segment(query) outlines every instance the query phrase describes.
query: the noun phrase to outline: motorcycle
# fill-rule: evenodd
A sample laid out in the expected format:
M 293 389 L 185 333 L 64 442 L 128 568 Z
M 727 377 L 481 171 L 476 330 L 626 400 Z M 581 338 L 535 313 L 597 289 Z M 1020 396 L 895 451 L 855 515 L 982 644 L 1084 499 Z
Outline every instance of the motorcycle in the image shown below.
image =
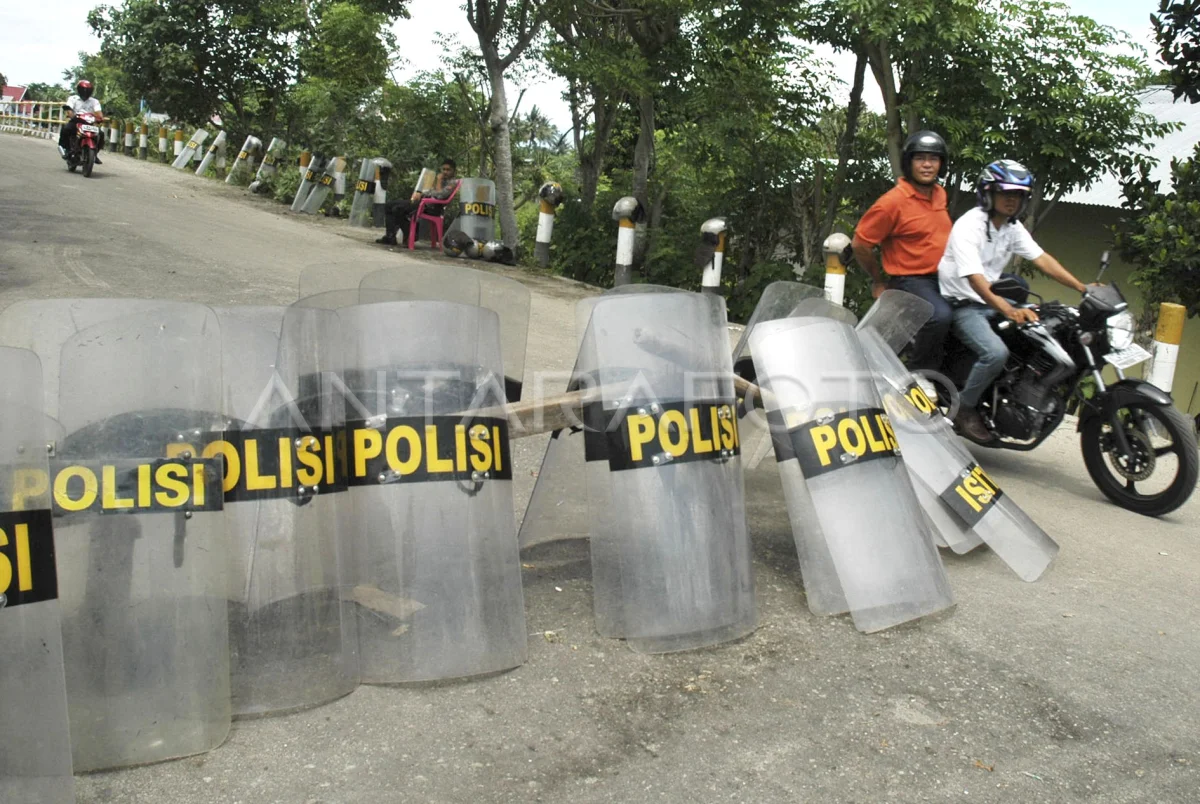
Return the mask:
M 1150 383 L 1125 376 L 1126 371 L 1150 358 L 1150 354 L 1134 342 L 1134 318 L 1123 295 L 1115 284 L 1089 286 L 1078 307 L 1043 299 L 1018 280 L 1002 278 L 991 289 L 1014 304 L 1033 308 L 1039 316 L 1038 322 L 1016 325 L 996 312 L 992 325 L 1011 352 L 1003 372 L 983 394 L 978 409 L 993 439 L 980 446 L 1023 451 L 1035 449 L 1056 429 L 1069 412 L 1077 414 L 1083 461 L 1092 480 L 1109 499 L 1128 510 L 1147 516 L 1161 516 L 1181 506 L 1196 489 L 1199 457 L 1194 423 L 1174 406 L 1170 395 Z M 976 357 L 951 335 L 942 371 L 944 378 L 931 377 L 942 400 L 954 397 L 939 379 L 947 379 L 961 389 Z M 1113 367 L 1118 379 L 1109 385 L 1100 374 L 1105 362 Z M 1101 277 L 1108 264 L 1107 251 L 1101 261 Z M 1035 296 L 1038 304 L 1028 304 L 1029 296 Z
M 84 112 L 76 115 L 77 120 L 76 133 L 72 138 L 66 157 L 68 172 L 74 172 L 77 167 L 81 167 L 84 178 L 90 177 L 95 163 L 101 136 L 101 130 L 98 124 L 103 118 L 98 113 Z

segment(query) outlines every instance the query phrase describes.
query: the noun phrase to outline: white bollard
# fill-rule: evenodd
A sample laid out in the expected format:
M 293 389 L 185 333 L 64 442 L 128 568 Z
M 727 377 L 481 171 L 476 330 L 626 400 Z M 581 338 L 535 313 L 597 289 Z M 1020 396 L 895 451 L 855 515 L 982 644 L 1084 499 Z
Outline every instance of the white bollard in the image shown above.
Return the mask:
M 143 160 L 148 159 L 148 124 L 143 121 L 140 126 L 139 132 L 138 149 L 138 157 Z
M 702 248 L 705 253 L 711 248 L 711 256 L 705 263 L 702 279 L 702 292 L 721 295 L 721 275 L 727 235 L 727 223 L 725 218 L 717 217 L 708 220 L 701 226 L 702 242 Z
M 563 201 L 563 194 L 561 186 L 555 182 L 547 182 L 539 189 L 539 220 L 536 234 L 535 257 L 539 266 L 544 268 L 548 266 L 550 261 L 550 248 L 557 209 Z
M 823 245 L 826 271 L 824 289 L 826 298 L 833 303 L 840 306 L 844 305 L 844 298 L 846 274 L 846 268 L 841 259 L 841 255 L 850 244 L 850 240 L 847 235 L 840 233 L 835 233 L 826 238 Z
M 174 134 L 173 151 L 172 161 L 177 160 L 180 156 L 184 147 L 183 140 L 184 135 L 182 129 L 176 129 Z
M 1173 387 L 1173 381 L 1186 315 L 1186 307 L 1173 303 L 1161 303 L 1152 351 L 1153 357 L 1149 373 L 1148 381 L 1169 394 Z
M 632 283 L 635 230 L 635 224 L 645 218 L 644 207 L 634 196 L 620 198 L 614 206 L 612 216 L 618 223 L 617 251 L 614 275 L 614 287 Z
M 160 125 L 158 137 L 158 148 L 160 155 L 160 160 L 165 163 L 167 160 L 167 153 L 168 143 L 167 128 Z

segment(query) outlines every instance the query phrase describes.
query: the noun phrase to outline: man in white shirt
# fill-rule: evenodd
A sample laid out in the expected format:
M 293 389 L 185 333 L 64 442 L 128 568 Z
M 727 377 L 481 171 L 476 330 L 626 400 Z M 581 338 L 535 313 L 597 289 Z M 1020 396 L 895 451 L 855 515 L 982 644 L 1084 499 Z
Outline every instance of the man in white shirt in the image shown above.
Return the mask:
M 1019 221 L 1033 188 L 1034 177 L 1023 165 L 1010 160 L 999 160 L 988 165 L 981 174 L 977 188 L 978 206 L 964 214 L 955 222 L 938 269 L 941 292 L 954 308 L 951 330 L 977 357 L 960 395 L 961 404 L 955 423 L 963 434 L 974 441 L 985 442 L 992 438 L 976 408 L 984 391 L 1003 372 L 1009 350 L 990 324 L 990 312 L 995 309 L 1015 324 L 1036 322 L 1039 318 L 1033 310 L 1015 306 L 990 290 L 1014 254 L 1023 257 L 1048 276 L 1068 287 L 1084 293 L 1087 287 L 1042 249 Z
M 60 152 L 65 160 L 70 146 L 71 139 L 75 134 L 78 123 L 77 115 L 84 113 L 101 114 L 102 110 L 100 101 L 93 97 L 93 87 L 90 81 L 80 80 L 76 86 L 76 94 L 68 97 L 64 104 L 67 108 L 70 116 L 66 123 L 61 127 L 59 141 Z M 103 133 L 99 145 L 103 148 Z M 95 163 L 100 164 L 99 154 Z

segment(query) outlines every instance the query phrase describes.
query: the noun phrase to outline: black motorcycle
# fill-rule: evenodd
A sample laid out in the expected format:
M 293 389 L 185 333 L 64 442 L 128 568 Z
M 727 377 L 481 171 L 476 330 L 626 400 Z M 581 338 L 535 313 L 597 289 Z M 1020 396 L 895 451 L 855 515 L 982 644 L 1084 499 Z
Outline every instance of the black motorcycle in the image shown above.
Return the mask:
M 1199 457 L 1194 423 L 1174 406 L 1170 395 L 1150 383 L 1125 377 L 1124 372 L 1151 356 L 1134 342 L 1134 319 L 1117 285 L 1090 286 L 1078 307 L 1041 299 L 1018 280 L 1004 278 L 992 286 L 993 291 L 1015 304 L 1033 307 L 1041 320 L 1017 326 L 997 312 L 992 324 L 1011 352 L 1003 372 L 983 394 L 978 410 L 994 438 L 981 446 L 1026 451 L 1038 447 L 1058 426 L 1069 412 L 1077 415 L 1083 459 L 1091 479 L 1106 496 L 1123 508 L 1148 516 L 1161 516 L 1181 506 L 1196 489 Z M 952 336 L 943 368 L 944 376 L 961 388 L 976 357 Z M 1106 384 L 1100 373 L 1106 362 L 1113 366 L 1119 381 Z M 1037 305 L 1028 305 L 1029 296 L 1037 297 Z M 942 400 L 953 398 L 939 388 Z M 1104 253 L 1101 275 L 1109 257 Z

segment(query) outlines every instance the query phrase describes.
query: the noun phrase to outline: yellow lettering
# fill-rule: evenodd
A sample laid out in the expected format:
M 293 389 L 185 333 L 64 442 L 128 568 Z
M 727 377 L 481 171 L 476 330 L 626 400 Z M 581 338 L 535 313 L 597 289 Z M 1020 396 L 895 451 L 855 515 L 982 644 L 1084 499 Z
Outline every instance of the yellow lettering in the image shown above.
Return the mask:
M 193 505 L 198 508 L 203 508 L 206 503 L 206 467 L 201 464 L 193 464 L 193 488 L 192 497 Z
M 273 489 L 277 487 L 277 478 L 272 475 L 259 475 L 259 467 L 258 444 L 257 439 L 247 439 L 245 443 L 246 479 L 246 487 L 250 490 L 262 490 Z
M 84 466 L 67 466 L 55 477 L 53 492 L 56 504 L 65 511 L 76 512 L 85 510 L 94 504 L 99 491 L 96 477 L 93 471 Z M 78 499 L 71 499 L 68 490 L 68 484 L 72 478 L 80 478 L 83 483 L 83 492 Z
M 102 508 L 108 510 L 116 510 L 132 508 L 134 504 L 133 499 L 124 499 L 116 497 L 116 487 L 117 483 L 115 466 L 105 465 L 101 467 L 102 483 Z
M 989 490 L 981 483 L 977 477 L 972 474 L 964 478 L 961 485 L 969 492 L 977 498 L 979 498 L 989 493 Z
M 882 438 L 877 438 L 866 415 L 860 416 L 859 420 L 867 441 L 869 451 L 876 453 L 880 453 L 889 451 L 889 445 L 882 427 L 882 421 L 880 415 L 876 414 L 874 418 Z
M 837 434 L 842 447 L 845 451 L 860 456 L 866 452 L 866 439 L 857 421 L 847 418 L 840 421 L 837 426 Z M 853 444 L 850 436 L 853 435 Z
M 899 449 L 899 445 L 893 428 L 889 419 L 886 416 L 881 418 L 881 424 L 893 450 Z
M 731 416 L 730 418 L 720 419 L 721 438 L 721 445 L 723 449 L 732 449 L 734 445 L 734 422 Z
M 654 436 L 654 423 L 652 417 L 645 415 L 628 416 L 631 459 L 636 462 L 643 460 L 643 446 L 651 441 Z
M 426 425 L 425 429 L 427 460 L 428 469 L 430 473 L 440 473 L 453 471 L 454 463 L 451 459 L 443 459 L 438 456 L 438 428 L 434 425 Z
M 155 499 L 158 504 L 164 507 L 179 507 L 187 501 L 188 487 L 184 481 L 188 475 L 186 466 L 176 463 L 166 463 L 157 467 L 155 474 L 155 482 L 162 490 L 155 492 Z
M 977 512 L 981 512 L 982 508 L 972 495 L 971 495 L 960 485 L 955 487 L 955 491 Z
M 422 456 L 422 447 L 419 435 L 413 427 L 405 425 L 401 425 L 392 429 L 387 435 L 387 461 L 390 468 L 402 476 L 413 473 L 420 467 Z M 407 460 L 400 461 L 397 447 L 400 439 L 407 441 L 409 448 L 409 456 Z
M 16 525 L 15 530 L 18 586 L 19 591 L 26 592 L 32 590 L 32 575 L 28 528 L 27 524 L 22 523 Z
M 498 425 L 492 428 L 493 434 L 494 454 L 494 467 L 497 472 L 503 471 L 503 460 L 502 455 L 501 430 Z
M 13 577 L 13 570 L 11 560 L 4 554 L 0 552 L 0 593 L 7 593 Z M 0 547 L 5 547 L 9 545 L 8 537 L 4 530 L 0 528 Z
M 241 458 L 235 447 L 227 441 L 219 440 L 206 445 L 200 457 L 210 458 L 220 455 L 224 458 L 223 492 L 227 493 L 237 486 L 241 475 Z
M 48 492 L 49 478 L 45 471 L 37 469 L 18 469 L 13 472 L 12 483 L 13 481 L 12 507 L 14 511 L 24 511 L 30 499 L 43 496 Z
M 137 478 L 138 491 L 137 504 L 138 508 L 149 508 L 151 504 L 151 473 L 152 467 L 148 464 L 140 464 L 137 468 L 138 480 Z
M 326 473 L 325 482 L 332 485 L 336 479 L 334 462 L 335 454 L 333 446 L 334 442 L 334 436 L 331 434 L 325 436 L 325 465 Z M 338 442 L 342 464 L 345 465 L 345 449 L 346 443 L 345 430 L 339 430 L 339 437 Z
M 915 407 L 922 412 L 927 414 L 933 412 L 935 408 L 934 404 L 919 386 L 915 386 L 909 389 L 908 398 Z
M 982 468 L 983 467 L 977 465 L 971 473 L 990 489 L 992 493 L 999 493 L 999 488 L 993 480 L 986 473 Z
M 320 457 L 313 454 L 312 450 L 320 450 L 320 442 L 314 437 L 310 435 L 301 437 L 296 456 L 298 461 L 302 466 L 297 468 L 296 474 L 299 482 L 303 485 L 314 485 L 321 482 L 322 462 Z
M 658 437 L 659 443 L 663 450 L 674 457 L 678 457 L 686 453 L 689 443 L 689 436 L 686 419 L 681 411 L 667 410 L 661 416 L 658 427 Z M 671 434 L 672 425 L 676 429 L 678 436 L 677 440 L 672 441 Z
M 726 406 L 726 410 L 728 411 L 729 421 L 731 422 L 733 435 L 733 446 L 740 449 L 740 430 L 734 410 L 730 407 Z
M 467 467 L 466 430 L 465 426 L 460 424 L 455 426 L 455 439 L 456 447 L 455 451 L 456 469 L 457 472 L 465 472 Z
M 290 488 L 294 485 L 293 480 L 292 447 L 292 439 L 288 437 L 278 438 L 280 470 L 279 480 L 280 484 L 280 488 Z
M 482 472 L 490 470 L 493 458 L 492 447 L 483 436 L 489 435 L 486 426 L 479 425 L 471 429 L 470 442 L 473 449 L 478 453 L 471 456 L 471 466 L 473 470 Z
M 706 440 L 702 438 L 699 417 L 699 410 L 693 407 L 689 413 L 691 425 L 694 452 L 700 454 L 713 451 L 714 447 L 715 433 L 714 440 Z
M 810 436 L 817 451 L 819 460 L 822 466 L 829 466 L 832 461 L 830 453 L 837 444 L 837 434 L 830 425 L 821 425 L 810 430 Z
M 378 431 L 368 428 L 364 428 L 353 431 L 355 462 L 354 469 L 355 477 L 365 477 L 367 472 L 367 461 L 380 455 L 383 447 L 383 438 Z

